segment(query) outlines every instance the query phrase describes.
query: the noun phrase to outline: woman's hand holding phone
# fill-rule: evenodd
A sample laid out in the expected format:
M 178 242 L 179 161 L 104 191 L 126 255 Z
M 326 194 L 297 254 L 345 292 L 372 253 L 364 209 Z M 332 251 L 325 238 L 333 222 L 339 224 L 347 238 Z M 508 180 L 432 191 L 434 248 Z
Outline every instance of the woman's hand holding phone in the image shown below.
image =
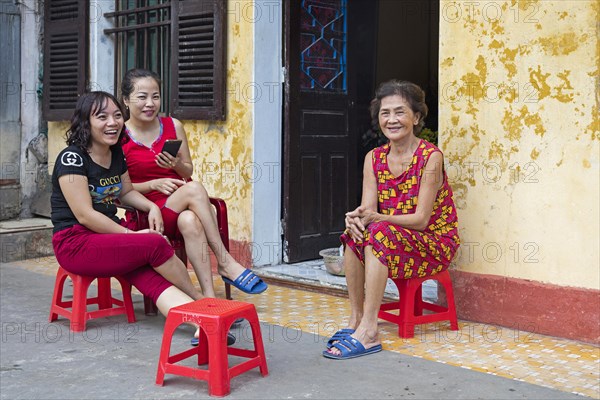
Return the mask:
M 162 168 L 169 169 L 173 169 L 179 161 L 178 152 L 182 142 L 181 140 L 167 140 L 164 144 L 161 153 L 157 154 L 155 160 L 158 166 Z
M 164 142 L 163 147 L 161 151 L 163 153 L 167 153 L 174 157 L 176 157 L 180 148 L 182 144 L 182 140 L 178 139 L 169 139 Z
M 162 153 L 157 154 L 155 158 L 155 161 L 159 167 L 167 169 L 171 169 L 175 168 L 180 159 L 178 157 L 174 157 L 166 152 L 162 152 Z

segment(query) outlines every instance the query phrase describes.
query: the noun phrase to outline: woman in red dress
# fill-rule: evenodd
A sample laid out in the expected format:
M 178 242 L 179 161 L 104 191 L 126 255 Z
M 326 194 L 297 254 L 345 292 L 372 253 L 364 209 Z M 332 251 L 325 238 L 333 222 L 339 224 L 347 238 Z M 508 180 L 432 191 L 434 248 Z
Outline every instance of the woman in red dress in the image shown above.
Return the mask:
M 208 245 L 214 252 L 218 262 L 218 272 L 224 281 L 247 293 L 258 294 L 267 289 L 267 285 L 251 271 L 238 263 L 225 248 L 220 237 L 217 224 L 207 191 L 200 182 L 189 180 L 194 172 L 185 131 L 181 122 L 174 118 L 158 116 L 161 96 L 160 92 L 159 77 L 153 72 L 141 69 L 132 69 L 125 74 L 121 86 L 122 99 L 129 115 L 126 125 L 123 146 L 133 187 L 159 206 L 164 222 L 164 234 L 172 239 L 181 235 L 185 242 L 185 248 L 188 258 L 196 273 L 204 296 L 215 297 L 208 251 Z M 166 140 L 180 139 L 183 143 L 175 156 L 161 151 Z
M 346 230 L 340 239 L 345 246 L 344 260 L 351 310 L 348 326 L 336 332 L 327 344 L 328 349 L 322 353 L 326 358 L 347 359 L 382 351 L 377 327 L 378 315 L 388 277 L 408 279 L 433 275 L 447 269 L 459 246 L 457 215 L 447 177 L 443 167 L 443 155 L 436 146 L 416 136 L 423 128 L 428 109 L 424 101 L 425 95 L 421 88 L 411 82 L 389 81 L 380 86 L 371 104 L 371 116 L 378 124 L 388 143 L 369 152 L 365 158 L 363 171 L 364 179 L 361 205 L 345 215 Z

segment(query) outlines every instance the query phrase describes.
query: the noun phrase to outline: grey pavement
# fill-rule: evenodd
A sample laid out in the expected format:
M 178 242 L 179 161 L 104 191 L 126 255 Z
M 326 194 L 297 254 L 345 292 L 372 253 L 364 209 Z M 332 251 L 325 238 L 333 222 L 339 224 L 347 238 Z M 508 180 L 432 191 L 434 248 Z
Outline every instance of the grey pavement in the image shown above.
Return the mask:
M 38 274 L 8 263 L 0 265 L 0 319 L 2 327 L 0 349 L 0 399 L 209 399 L 207 382 L 166 374 L 164 387 L 154 385 L 164 321 L 162 316 L 144 316 L 142 297 L 134 295 L 137 322 L 128 325 L 123 315 L 89 321 L 86 333 L 71 333 L 68 328 L 68 321 L 62 318 L 52 324 L 47 321 L 54 282 L 54 277 Z M 269 371 L 268 377 L 262 377 L 257 368 L 232 379 L 230 399 L 236 399 L 567 399 L 580 399 L 584 397 L 530 384 L 386 351 L 353 360 L 336 361 L 322 358 L 323 339 L 305 332 L 284 330 L 280 326 L 261 324 Z M 173 340 L 174 350 L 185 349 L 193 332 L 192 328 L 182 327 Z M 232 331 L 238 338 L 237 345 L 250 347 L 247 326 L 242 325 Z

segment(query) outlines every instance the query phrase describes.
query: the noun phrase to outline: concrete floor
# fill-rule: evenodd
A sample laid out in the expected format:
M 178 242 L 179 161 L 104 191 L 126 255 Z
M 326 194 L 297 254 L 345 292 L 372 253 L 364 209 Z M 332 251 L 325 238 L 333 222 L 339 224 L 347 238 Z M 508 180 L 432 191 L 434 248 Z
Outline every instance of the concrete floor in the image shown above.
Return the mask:
M 61 318 L 53 323 L 48 323 L 48 310 L 54 283 L 53 273 L 43 273 L 40 260 L 29 260 L 24 262 L 3 264 L 0 268 L 0 318 L 2 326 L 2 339 L 0 345 L 0 399 L 30 399 L 175 398 L 188 399 L 209 398 L 206 382 L 170 375 L 166 375 L 165 386 L 160 387 L 154 384 L 164 321 L 164 316 L 150 317 L 144 315 L 141 295 L 134 295 L 137 323 L 127 324 L 123 316 L 88 321 L 88 329 L 82 333 L 70 333 L 67 320 Z M 265 378 L 255 369 L 232 379 L 230 398 L 235 399 L 372 399 L 395 398 L 430 399 L 576 399 L 585 397 L 574 394 L 390 351 L 351 360 L 339 361 L 326 359 L 321 356 L 326 338 L 294 329 L 285 324 L 262 323 L 262 331 L 270 374 Z M 192 334 L 192 329 L 182 328 L 174 340 L 174 349 L 186 349 Z M 249 346 L 244 324 L 232 331 L 238 338 L 237 346 Z M 275 291 L 291 290 L 271 287 Z M 257 306 L 262 321 L 261 307 Z

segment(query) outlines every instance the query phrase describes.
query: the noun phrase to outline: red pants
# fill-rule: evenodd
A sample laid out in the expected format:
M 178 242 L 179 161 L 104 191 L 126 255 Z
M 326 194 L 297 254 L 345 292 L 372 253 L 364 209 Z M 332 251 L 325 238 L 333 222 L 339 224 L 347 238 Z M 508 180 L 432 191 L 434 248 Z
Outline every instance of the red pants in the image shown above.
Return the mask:
M 75 225 L 54 234 L 52 239 L 54 251 L 58 262 L 66 271 L 81 275 L 99 277 L 123 276 L 144 295 L 150 297 L 155 302 L 163 291 L 173 285 L 153 269 L 163 264 L 174 255 L 174 251 L 164 238 L 157 234 L 138 234 L 134 233 L 112 234 L 101 234 L 93 232 L 81 225 Z

